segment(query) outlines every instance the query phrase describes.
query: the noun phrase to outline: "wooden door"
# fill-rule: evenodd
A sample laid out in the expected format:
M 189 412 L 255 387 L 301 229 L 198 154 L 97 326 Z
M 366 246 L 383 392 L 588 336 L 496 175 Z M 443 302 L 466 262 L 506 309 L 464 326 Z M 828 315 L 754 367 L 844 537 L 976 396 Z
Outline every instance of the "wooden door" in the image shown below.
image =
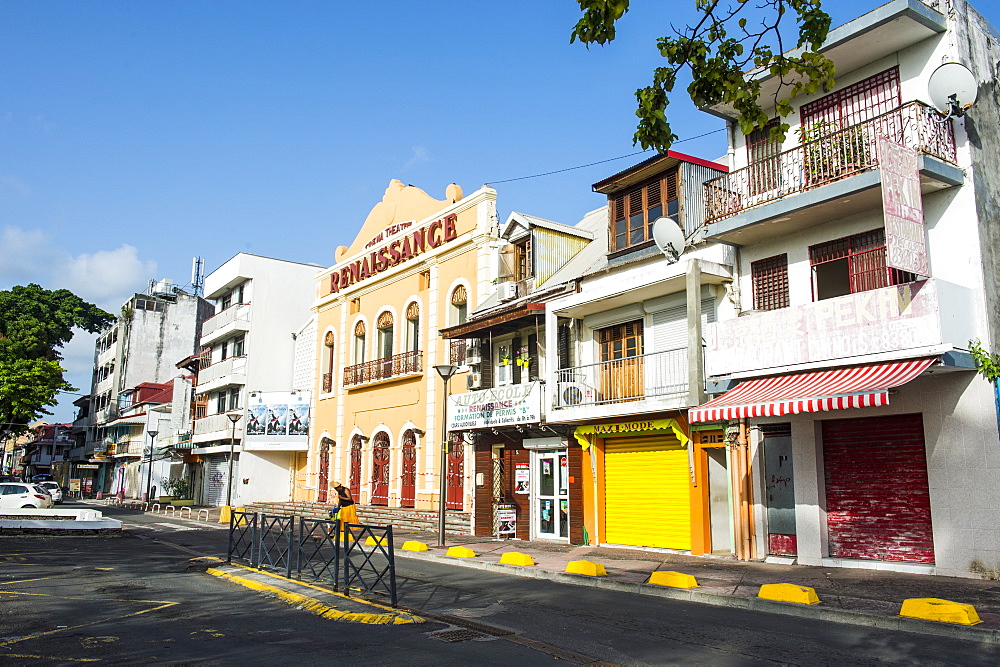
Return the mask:
M 408 430 L 403 434 L 402 449 L 401 501 L 401 506 L 411 508 L 415 506 L 416 469 L 417 465 L 416 438 L 413 430 Z
M 371 505 L 388 506 L 388 501 L 390 456 L 389 439 L 388 433 L 380 432 L 373 438 L 371 489 Z
M 356 503 L 360 496 L 361 467 L 362 463 L 362 441 L 360 435 L 356 434 L 352 439 L 351 443 L 350 458 L 350 470 L 349 489 Z
M 644 396 L 643 328 L 642 319 L 631 322 L 601 329 L 598 333 L 600 348 L 600 402 L 618 402 L 638 399 Z

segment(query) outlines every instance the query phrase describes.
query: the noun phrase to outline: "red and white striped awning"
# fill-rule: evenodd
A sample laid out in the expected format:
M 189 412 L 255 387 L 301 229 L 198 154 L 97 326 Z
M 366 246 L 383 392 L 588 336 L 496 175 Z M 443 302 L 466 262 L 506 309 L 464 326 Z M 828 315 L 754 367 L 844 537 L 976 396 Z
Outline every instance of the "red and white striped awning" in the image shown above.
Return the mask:
M 689 412 L 689 423 L 706 422 L 753 417 L 782 415 L 887 405 L 889 390 L 906 383 L 918 376 L 938 358 L 926 358 L 757 379 L 743 382 L 728 392 Z

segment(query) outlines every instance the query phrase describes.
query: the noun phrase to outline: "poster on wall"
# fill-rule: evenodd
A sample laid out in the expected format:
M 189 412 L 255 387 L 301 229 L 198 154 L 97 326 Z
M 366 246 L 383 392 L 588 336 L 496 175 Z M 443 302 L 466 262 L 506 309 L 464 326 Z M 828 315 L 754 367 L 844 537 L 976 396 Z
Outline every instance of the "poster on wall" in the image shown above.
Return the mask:
M 289 392 L 251 392 L 248 398 L 245 432 L 245 449 L 250 450 L 306 451 L 308 447 L 311 393 L 304 391 L 293 391 Z
M 515 469 L 515 487 L 514 492 L 517 494 L 529 494 L 529 486 L 530 472 L 528 464 L 516 464 Z
M 516 504 L 508 503 L 499 503 L 497 508 L 498 532 L 498 537 L 512 537 L 516 535 Z

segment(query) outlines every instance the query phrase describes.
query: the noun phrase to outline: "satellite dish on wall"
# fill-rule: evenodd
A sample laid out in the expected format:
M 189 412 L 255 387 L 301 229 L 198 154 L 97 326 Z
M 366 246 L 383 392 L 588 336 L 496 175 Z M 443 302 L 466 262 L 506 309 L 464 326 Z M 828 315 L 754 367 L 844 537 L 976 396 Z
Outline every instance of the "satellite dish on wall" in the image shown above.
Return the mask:
M 670 264 L 676 263 L 685 248 L 685 238 L 683 232 L 675 220 L 667 217 L 660 217 L 653 223 L 653 237 L 657 246 L 665 256 Z
M 941 64 L 931 75 L 928 84 L 928 92 L 932 102 L 937 109 L 949 116 L 962 116 L 976 101 L 978 93 L 978 85 L 974 75 L 965 65 L 956 62 Z

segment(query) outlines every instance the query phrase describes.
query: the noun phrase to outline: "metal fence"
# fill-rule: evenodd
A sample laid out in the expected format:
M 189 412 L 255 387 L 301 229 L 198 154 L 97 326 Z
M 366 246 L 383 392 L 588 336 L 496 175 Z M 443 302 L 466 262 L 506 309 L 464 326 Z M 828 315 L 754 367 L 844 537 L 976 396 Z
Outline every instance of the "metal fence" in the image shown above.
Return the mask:
M 227 562 L 238 562 L 257 569 L 281 571 L 288 578 L 307 578 L 332 584 L 335 590 L 350 594 L 354 592 L 387 598 L 392 606 L 396 605 L 397 597 L 392 526 L 378 526 L 358 524 L 341 524 L 334 520 L 317 520 L 301 517 L 272 515 L 234 511 L 231 516 L 227 557 Z

